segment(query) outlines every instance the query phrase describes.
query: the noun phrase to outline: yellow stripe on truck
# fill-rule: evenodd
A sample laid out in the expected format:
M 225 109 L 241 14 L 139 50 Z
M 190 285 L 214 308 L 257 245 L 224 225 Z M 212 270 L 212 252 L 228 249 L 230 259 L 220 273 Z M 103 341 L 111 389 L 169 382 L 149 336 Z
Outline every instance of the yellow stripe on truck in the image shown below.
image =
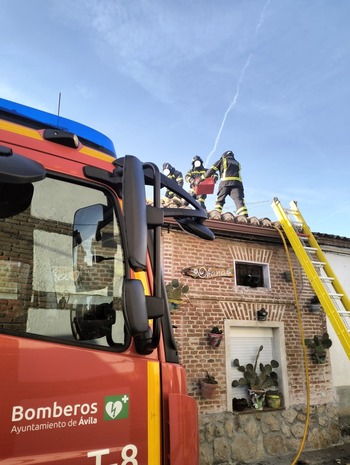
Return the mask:
M 147 273 L 143 271 L 139 272 L 135 272 L 134 275 L 135 279 L 137 279 L 141 281 L 144 289 L 145 295 L 150 295 L 150 290 L 149 286 Z
M 44 140 L 40 133 L 39 133 L 37 129 L 33 129 L 13 123 L 2 120 L 1 123 L 1 129 L 6 131 L 11 132 L 38 140 Z M 82 146 L 79 150 L 80 153 L 112 163 L 116 159 L 110 155 L 104 153 L 94 149 L 86 146 Z
M 29 128 L 13 123 L 2 120 L 1 123 L 1 129 L 6 131 L 11 132 L 28 137 L 39 140 L 43 140 L 42 136 L 37 132 L 37 130 Z
M 147 363 L 147 369 L 148 411 L 148 465 L 160 465 L 161 457 L 161 428 L 160 383 L 160 370 L 158 362 L 148 362 Z
M 91 148 L 86 146 L 83 146 L 79 151 L 79 152 L 89 156 L 103 160 L 112 163 L 115 159 L 115 158 L 109 155 Z

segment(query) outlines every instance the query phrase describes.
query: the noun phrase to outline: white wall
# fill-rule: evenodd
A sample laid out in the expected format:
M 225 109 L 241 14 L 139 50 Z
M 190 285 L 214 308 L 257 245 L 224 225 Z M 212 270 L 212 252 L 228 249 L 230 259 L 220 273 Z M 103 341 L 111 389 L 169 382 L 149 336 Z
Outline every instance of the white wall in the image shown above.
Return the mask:
M 334 387 L 345 386 L 350 386 L 350 361 L 343 348 L 331 324 L 327 321 L 328 331 L 333 344 L 330 349 L 330 353 L 332 368 L 333 381 Z M 350 296 L 350 251 L 346 250 L 340 253 L 339 249 L 323 246 L 322 249 L 334 272 L 348 296 Z

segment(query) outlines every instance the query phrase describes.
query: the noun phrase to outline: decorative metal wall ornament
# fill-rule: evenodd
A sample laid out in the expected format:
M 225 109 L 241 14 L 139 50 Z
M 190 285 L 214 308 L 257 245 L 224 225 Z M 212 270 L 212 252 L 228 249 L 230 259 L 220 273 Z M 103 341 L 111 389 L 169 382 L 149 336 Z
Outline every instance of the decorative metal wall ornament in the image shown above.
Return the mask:
M 200 266 L 196 266 L 184 268 L 181 272 L 183 274 L 191 277 L 195 279 L 210 279 L 224 277 L 234 277 L 234 271 L 233 267 L 220 267 L 214 266 L 202 265 Z

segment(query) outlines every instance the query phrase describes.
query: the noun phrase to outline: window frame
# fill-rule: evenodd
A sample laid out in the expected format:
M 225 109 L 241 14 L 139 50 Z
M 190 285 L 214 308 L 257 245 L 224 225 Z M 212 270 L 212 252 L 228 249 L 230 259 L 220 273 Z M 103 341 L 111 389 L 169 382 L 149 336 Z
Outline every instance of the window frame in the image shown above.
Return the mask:
M 272 333 L 272 339 L 273 357 L 279 362 L 279 366 L 277 370 L 279 384 L 278 389 L 283 395 L 283 404 L 284 408 L 289 408 L 289 402 L 288 375 L 287 369 L 284 323 L 276 321 L 262 321 L 234 320 L 225 320 L 224 325 L 226 337 L 225 338 L 225 351 L 226 373 L 226 386 L 227 400 L 226 405 L 228 411 L 232 412 L 232 399 L 237 396 L 234 393 L 234 389 L 231 385 L 233 379 L 237 378 L 232 372 L 232 363 L 234 358 L 239 358 L 240 354 L 231 359 L 231 340 L 234 332 L 234 328 L 244 328 L 248 330 L 256 328 L 261 329 L 269 329 Z M 243 359 L 241 364 L 245 364 Z
M 234 260 L 233 263 L 234 267 L 234 271 L 235 285 L 240 286 L 246 287 L 254 289 L 258 288 L 259 289 L 271 289 L 271 284 L 269 264 L 270 263 L 252 261 L 238 260 Z M 247 284 L 238 283 L 237 277 L 238 275 L 237 270 L 237 266 L 241 265 L 249 267 L 250 266 L 256 266 L 262 269 L 262 274 L 263 286 L 255 286 Z

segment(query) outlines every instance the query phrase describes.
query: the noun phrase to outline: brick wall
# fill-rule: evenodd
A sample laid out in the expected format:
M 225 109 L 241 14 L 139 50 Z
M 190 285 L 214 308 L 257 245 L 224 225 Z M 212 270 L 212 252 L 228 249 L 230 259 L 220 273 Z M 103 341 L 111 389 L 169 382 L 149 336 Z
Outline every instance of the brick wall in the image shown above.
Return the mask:
M 306 401 L 305 375 L 300 330 L 292 283 L 286 281 L 282 274 L 289 269 L 288 259 L 282 243 L 262 242 L 224 237 L 218 237 L 212 242 L 200 240 L 175 229 L 163 230 L 162 238 L 165 279 L 166 283 L 176 278 L 189 285 L 190 289 L 180 310 L 172 312 L 181 363 L 186 367 L 190 394 L 197 399 L 201 418 L 207 418 L 208 414 L 216 415 L 220 412 L 227 416 L 226 365 L 225 344 L 221 343 L 220 348 L 212 348 L 209 343 L 208 332 L 214 325 L 223 329 L 225 320 L 255 320 L 257 309 L 264 307 L 268 312 L 269 320 L 280 321 L 284 323 L 285 334 L 286 364 L 289 392 L 288 404 L 291 409 L 304 408 Z M 194 279 L 181 273 L 184 268 L 201 265 L 227 267 L 233 267 L 233 260 L 260 262 L 269 264 L 271 288 L 252 288 L 244 286 L 235 286 L 234 277 L 221 277 L 209 279 Z M 310 313 L 307 305 L 314 294 L 309 282 L 292 251 L 290 250 L 295 279 L 295 284 L 302 316 L 304 336 L 311 337 L 315 334 L 322 335 L 326 328 L 326 318 L 324 313 Z M 311 405 L 317 410 L 320 406 L 334 405 L 330 363 L 319 365 L 313 363 L 308 352 L 309 372 L 311 388 Z M 219 383 L 219 390 L 214 399 L 208 400 L 201 397 L 199 379 L 204 376 L 205 369 L 215 376 Z M 208 463 L 215 458 L 209 454 Z M 201 442 L 206 442 L 202 436 Z M 201 463 L 206 463 L 203 458 Z

